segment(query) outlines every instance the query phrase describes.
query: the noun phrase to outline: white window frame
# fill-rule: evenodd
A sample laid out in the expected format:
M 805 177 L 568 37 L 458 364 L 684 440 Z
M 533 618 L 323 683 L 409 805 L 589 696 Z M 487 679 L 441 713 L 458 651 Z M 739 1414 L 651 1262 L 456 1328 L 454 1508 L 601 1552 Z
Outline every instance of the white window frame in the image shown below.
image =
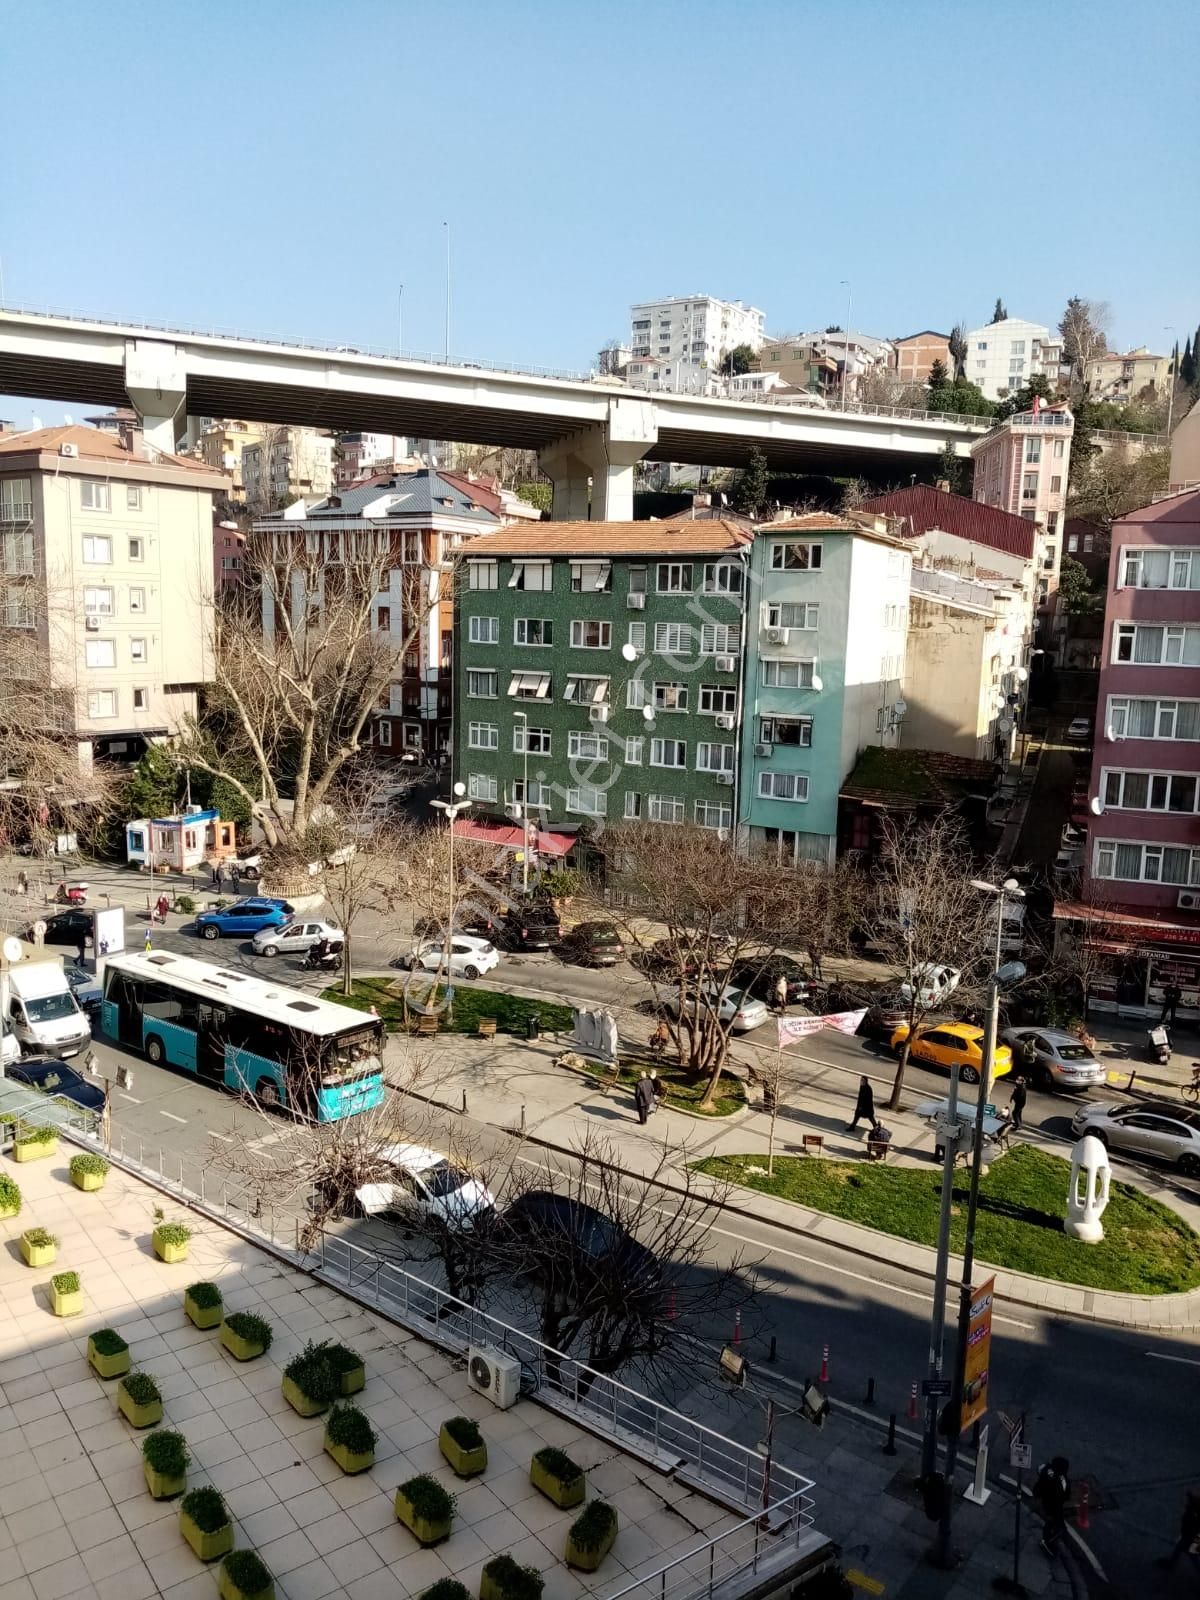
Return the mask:
M 112 617 L 115 613 L 115 596 L 111 586 L 85 586 L 83 593 L 83 605 L 85 617 Z M 107 597 L 106 602 L 97 604 L 97 597 Z
M 1200 814 L 1200 774 L 1193 772 L 1140 768 L 1105 768 L 1101 770 L 1100 793 L 1103 799 L 1105 810 L 1115 810 L 1171 817 Z M 1171 789 L 1176 780 L 1193 783 L 1193 803 L 1191 811 L 1169 805 Z M 1143 806 L 1127 803 L 1125 792 L 1131 779 L 1146 779 L 1147 802 Z M 1154 804 L 1154 790 L 1157 783 L 1166 783 L 1165 804 Z M 1115 799 L 1111 791 L 1115 779 Z
M 532 558 L 527 560 L 518 559 L 513 561 L 513 571 L 508 583 L 507 587 L 523 592 L 551 592 L 553 584 L 553 562 L 538 558 Z
M 494 559 L 468 558 L 468 589 L 473 590 L 496 590 L 498 586 L 498 561 Z
M 498 799 L 498 780 L 495 774 L 479 773 L 469 773 L 468 778 L 468 794 L 471 799 L 488 803 L 496 803 Z
M 112 535 L 102 535 L 84 534 L 82 538 L 82 563 L 88 565 L 112 565 Z
M 130 650 L 130 661 L 136 664 L 145 664 L 148 659 L 148 651 L 147 640 L 143 637 L 134 637 L 129 640 Z
M 643 620 L 642 622 L 629 622 L 628 627 L 628 636 L 627 641 L 631 648 L 640 655 L 644 655 L 646 650 L 647 631 L 646 624 Z
M 132 691 L 132 711 L 149 711 L 149 690 L 143 686 L 133 686 Z
M 630 736 L 624 740 L 624 756 L 625 764 L 629 766 L 643 766 L 644 758 L 645 740 L 644 736 Z
M 714 801 L 698 800 L 694 802 L 694 818 L 696 825 L 702 828 L 715 831 L 730 831 L 732 824 L 732 807 L 728 804 Z M 716 812 L 716 819 L 711 821 L 711 815 Z
M 552 751 L 552 730 L 544 727 L 531 727 L 526 720 L 516 720 L 513 729 L 513 754 L 531 754 L 549 756 Z
M 98 670 L 113 669 L 117 666 L 116 653 L 116 642 L 113 638 L 85 639 L 85 664 L 88 669 Z M 98 659 L 102 654 L 106 659 Z
M 391 721 L 386 717 L 380 717 L 376 723 L 377 740 L 381 748 L 391 748 L 393 730 Z
M 23 524 L 33 519 L 32 479 L 26 478 L 0 478 L 0 522 Z
M 639 820 L 642 814 L 642 796 L 640 791 L 625 791 L 623 815 L 626 820 Z
M 653 647 L 655 655 L 668 655 L 676 657 L 691 654 L 695 648 L 695 631 L 691 625 L 686 623 L 669 623 L 657 622 L 654 627 L 654 643 Z
M 819 627 L 820 602 L 779 602 L 766 603 L 764 625 L 773 628 L 785 628 L 791 630 L 813 631 Z
M 641 676 L 630 678 L 627 684 L 625 701 L 626 709 L 637 710 L 643 709 L 647 703 L 646 682 Z
M 80 505 L 82 510 L 108 513 L 111 509 L 111 485 L 106 481 L 84 478 L 80 482 Z
M 468 668 L 466 690 L 468 699 L 498 699 L 498 674 L 496 669 Z M 485 688 L 476 686 L 480 680 L 490 680 L 490 691 Z
M 656 592 L 660 594 L 693 594 L 695 562 L 658 562 L 656 566 Z
M 711 741 L 699 741 L 696 747 L 696 772 L 711 774 L 731 774 L 734 770 L 734 744 Z
M 1093 877 L 1104 881 L 1148 883 L 1170 888 L 1200 887 L 1200 845 L 1176 844 L 1169 841 L 1153 841 L 1096 839 L 1093 850 Z M 1139 871 L 1136 876 L 1117 875 L 1117 851 L 1122 848 L 1134 848 L 1140 851 Z M 1166 878 L 1162 875 L 1168 851 L 1188 854 L 1186 876 Z
M 611 649 L 612 625 L 610 621 L 602 619 L 572 619 L 570 625 L 570 633 L 571 649 L 606 650 Z M 596 629 L 601 642 L 594 644 L 588 642 L 585 636 L 590 629 Z
M 597 561 L 575 561 L 571 563 L 571 592 L 576 593 L 610 593 L 612 586 L 612 562 L 607 560 Z
M 468 749 L 493 751 L 498 749 L 499 739 L 499 729 L 497 724 L 472 720 L 468 725 Z
M 725 655 L 736 655 L 740 654 L 741 638 L 740 626 L 736 624 L 726 624 L 704 623 L 700 630 L 700 654 L 708 656 Z
M 102 720 L 108 718 L 115 718 L 118 714 L 119 709 L 117 689 L 107 689 L 91 690 L 88 694 L 88 717 L 93 720 Z M 100 709 L 107 705 L 111 709 Z
M 510 790 L 510 795 L 513 803 L 525 806 L 532 810 L 549 810 L 553 800 L 552 784 L 534 779 L 528 780 L 528 793 L 526 793 L 526 780 L 522 777 L 513 779 Z
M 133 485 L 126 485 L 126 509 L 139 512 L 142 508 L 142 487 Z
M 471 615 L 468 620 L 468 643 L 475 645 L 499 645 L 499 616 Z
M 649 766 L 667 770 L 685 771 L 687 767 L 687 745 L 685 740 L 659 736 L 651 739 L 650 743 Z M 679 757 L 678 761 L 662 759 L 668 753 L 668 746 L 671 754 Z
M 762 687 L 767 688 L 791 688 L 812 689 L 816 668 L 816 659 L 785 660 L 770 658 L 762 658 Z M 796 682 L 786 682 L 787 676 L 794 672 L 796 676 Z
M 738 692 L 736 687 L 713 684 L 700 684 L 698 715 L 729 715 L 736 716 L 738 712 Z
M 570 730 L 568 734 L 568 759 L 595 762 L 609 762 L 609 741 L 605 736 L 589 731 Z
M 142 615 L 146 614 L 146 595 L 145 588 L 139 585 L 130 587 L 128 593 L 130 614 Z
M 1130 665 L 1138 667 L 1200 667 L 1200 627 L 1183 623 L 1159 623 L 1118 621 L 1114 623 L 1110 653 L 1110 664 Z M 1137 654 L 1140 633 L 1159 633 L 1159 655 L 1157 660 L 1140 658 Z M 1196 659 L 1189 661 L 1183 658 L 1191 642 Z M 1128 640 L 1129 654 L 1120 654 L 1122 644 Z M 1172 654 L 1173 645 L 1177 652 Z
M 822 571 L 822 541 L 786 540 L 773 540 L 770 547 L 769 570 L 778 572 L 783 571 Z M 793 551 L 806 551 L 804 560 L 789 561 L 788 554 Z
M 573 674 L 568 675 L 563 699 L 571 703 L 587 706 L 609 704 L 610 678 L 586 674 Z
M 683 824 L 686 819 L 686 803 L 681 797 L 661 795 L 652 793 L 647 796 L 648 801 L 647 814 L 650 821 L 671 824 Z M 670 814 L 663 814 L 669 810 Z
M 801 716 L 773 714 L 760 716 L 759 735 L 759 742 L 774 745 L 778 744 L 780 748 L 812 748 L 813 717 L 809 716 Z M 801 735 L 797 741 L 785 741 L 777 739 L 776 734 L 780 724 L 796 725 Z
M 651 703 L 656 712 L 671 714 L 682 714 L 688 711 L 688 684 L 672 681 L 664 681 L 652 683 Z
M 600 817 L 607 815 L 607 791 L 601 787 L 583 784 L 568 788 L 566 806 L 567 812 L 587 816 Z
M 809 796 L 809 776 L 803 773 L 768 771 L 761 771 L 758 775 L 758 796 L 762 799 L 775 800 L 785 803 L 807 803 Z M 792 787 L 794 793 L 788 794 L 775 793 L 777 783 L 781 787 Z
M 735 559 L 723 559 L 717 562 L 705 564 L 703 574 L 703 593 L 712 595 L 741 596 L 744 589 L 744 568 L 741 562 Z
M 514 618 L 513 631 L 513 641 L 515 646 L 533 649 L 553 648 L 553 619 L 528 617 Z M 531 640 L 528 636 L 530 623 L 536 624 L 541 632 L 549 631 L 549 638 Z M 520 636 L 523 631 L 526 637 Z
M 145 538 L 141 535 L 129 535 L 128 540 L 128 558 L 130 562 L 142 562 L 145 558 Z
M 545 702 L 551 698 L 552 680 L 550 672 L 530 672 L 517 670 L 511 674 L 507 692 L 507 697 L 519 700 Z

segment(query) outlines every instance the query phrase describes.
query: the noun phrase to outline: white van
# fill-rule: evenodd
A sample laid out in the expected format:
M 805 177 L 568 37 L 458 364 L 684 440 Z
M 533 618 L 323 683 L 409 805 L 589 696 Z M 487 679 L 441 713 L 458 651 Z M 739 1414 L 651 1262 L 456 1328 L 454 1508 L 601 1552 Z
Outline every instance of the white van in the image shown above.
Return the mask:
M 53 958 L 15 964 L 0 972 L 0 1003 L 3 1007 L 5 1034 L 14 1036 L 22 1049 L 47 1053 L 65 1058 L 76 1054 L 91 1041 L 90 1026 L 67 982 L 61 961 Z

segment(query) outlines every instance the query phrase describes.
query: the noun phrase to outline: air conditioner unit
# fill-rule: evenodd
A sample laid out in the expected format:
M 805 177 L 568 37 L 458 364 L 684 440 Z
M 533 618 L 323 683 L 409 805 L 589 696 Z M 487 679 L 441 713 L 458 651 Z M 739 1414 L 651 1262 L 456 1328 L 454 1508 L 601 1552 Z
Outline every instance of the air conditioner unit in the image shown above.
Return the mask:
M 486 1346 L 470 1347 L 467 1373 L 469 1386 L 474 1390 L 487 1396 L 498 1409 L 509 1409 L 517 1402 L 520 1390 L 520 1364 L 517 1358 Z
M 718 729 L 729 731 L 734 730 L 736 718 L 731 714 L 718 714 L 715 719 L 715 724 Z
M 732 773 L 726 772 L 720 772 L 716 774 L 716 781 L 719 785 L 728 786 L 732 786 L 734 782 L 734 777 Z
M 1177 898 L 1177 905 L 1178 909 L 1200 910 L 1200 890 L 1185 889 L 1179 892 Z
M 591 721 L 598 723 L 607 723 L 609 719 L 609 713 L 610 709 L 608 705 L 603 704 L 601 705 L 594 705 L 590 708 L 589 715 Z
M 645 608 L 645 594 L 638 592 L 632 592 L 627 594 L 627 609 L 642 610 Z
M 101 621 L 100 616 L 92 616 L 90 615 L 85 617 L 85 627 L 86 631 L 100 631 Z
M 766 629 L 766 638 L 768 642 L 774 645 L 781 645 L 787 643 L 788 629 L 773 626 Z
M 759 742 L 754 745 L 754 752 L 757 757 L 769 757 L 772 753 L 773 747 L 771 743 L 767 742 Z
M 59 451 L 60 456 L 66 458 L 78 458 L 78 446 L 74 443 L 69 441 L 65 441 L 60 444 Z
M 727 673 L 731 673 L 736 670 L 737 662 L 735 657 L 726 655 L 720 655 L 715 658 L 715 667 L 718 672 Z

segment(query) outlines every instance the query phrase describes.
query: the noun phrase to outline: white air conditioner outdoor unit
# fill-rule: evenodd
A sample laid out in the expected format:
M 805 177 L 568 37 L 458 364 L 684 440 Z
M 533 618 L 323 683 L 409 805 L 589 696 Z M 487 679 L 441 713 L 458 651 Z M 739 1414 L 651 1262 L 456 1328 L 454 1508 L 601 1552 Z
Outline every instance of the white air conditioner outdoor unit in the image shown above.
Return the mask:
M 754 745 L 754 752 L 757 757 L 768 757 L 771 755 L 773 748 L 772 744 L 768 742 L 759 742 Z
M 732 731 L 735 726 L 735 717 L 731 714 L 718 714 L 715 719 L 715 724 L 718 729 L 728 731 Z
M 1185 889 L 1178 892 L 1177 905 L 1178 909 L 1200 910 L 1200 890 Z
M 643 610 L 645 607 L 645 594 L 638 592 L 631 592 L 627 594 L 627 609 Z
M 92 616 L 90 615 L 85 618 L 85 627 L 86 631 L 99 631 L 101 623 L 100 616 Z
M 715 658 L 715 667 L 718 672 L 727 673 L 733 673 L 736 669 L 737 663 L 735 657 L 727 655 L 720 655 Z
M 77 458 L 79 453 L 77 445 L 69 441 L 65 441 L 60 444 L 59 451 L 60 456 L 66 458 Z
M 470 1347 L 467 1374 L 470 1388 L 487 1396 L 498 1409 L 509 1409 L 517 1402 L 520 1390 L 520 1364 L 517 1358 L 487 1346 Z
M 605 704 L 594 705 L 590 708 L 589 715 L 591 721 L 598 723 L 607 723 L 609 719 L 609 706 Z
M 781 645 L 787 642 L 788 630 L 781 627 L 773 626 L 766 629 L 766 637 L 768 642 L 774 645 Z
M 732 786 L 734 781 L 734 777 L 732 773 L 726 772 L 720 772 L 716 774 L 716 781 L 719 785 L 728 786 Z

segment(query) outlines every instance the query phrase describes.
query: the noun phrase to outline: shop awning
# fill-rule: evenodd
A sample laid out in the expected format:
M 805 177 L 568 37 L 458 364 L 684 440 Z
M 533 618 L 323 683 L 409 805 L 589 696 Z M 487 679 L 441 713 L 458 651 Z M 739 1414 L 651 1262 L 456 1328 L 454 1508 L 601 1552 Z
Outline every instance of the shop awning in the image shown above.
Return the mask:
M 491 824 L 459 818 L 453 824 L 453 830 L 456 836 L 501 848 L 521 849 L 525 841 L 522 827 Z M 576 842 L 576 836 L 538 830 L 534 850 L 540 854 L 562 857 L 568 853 Z
M 1176 945 L 1200 946 L 1200 922 L 1169 911 L 1160 913 L 1144 908 L 1122 908 L 1090 905 L 1076 900 L 1055 901 L 1052 915 L 1055 920 L 1077 921 L 1091 924 L 1115 953 L 1122 953 L 1137 944 Z

